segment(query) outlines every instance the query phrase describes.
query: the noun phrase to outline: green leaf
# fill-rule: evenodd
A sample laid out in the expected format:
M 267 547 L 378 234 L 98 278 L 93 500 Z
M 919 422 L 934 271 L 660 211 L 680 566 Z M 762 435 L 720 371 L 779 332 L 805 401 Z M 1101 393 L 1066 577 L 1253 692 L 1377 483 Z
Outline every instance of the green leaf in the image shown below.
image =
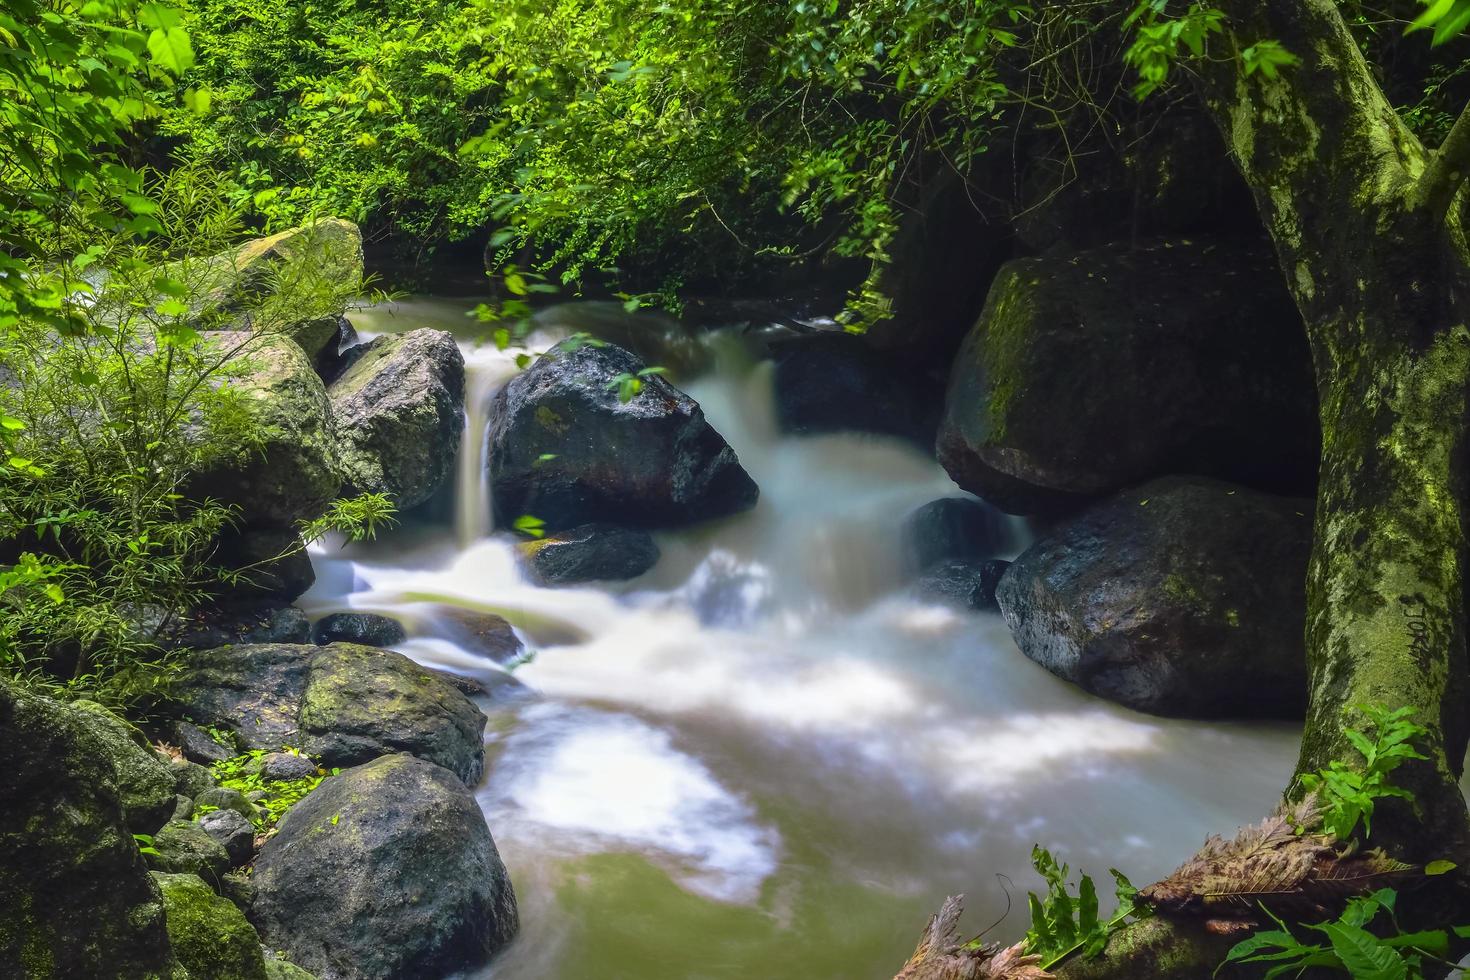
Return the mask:
M 1457 868 L 1457 863 L 1446 860 L 1436 860 L 1428 863 L 1424 868 L 1424 874 L 1427 876 L 1438 876 L 1449 873 Z
M 1407 980 L 1408 975 L 1407 966 L 1395 950 L 1362 928 L 1340 923 L 1327 923 L 1320 928 L 1331 940 L 1333 950 L 1355 980 Z
M 516 518 L 512 525 L 514 530 L 524 535 L 538 539 L 545 536 L 545 521 L 533 515 L 526 514 Z
M 155 28 L 149 35 L 147 41 L 147 48 L 155 64 L 177 78 L 192 67 L 194 63 L 194 54 L 188 34 L 181 27 Z

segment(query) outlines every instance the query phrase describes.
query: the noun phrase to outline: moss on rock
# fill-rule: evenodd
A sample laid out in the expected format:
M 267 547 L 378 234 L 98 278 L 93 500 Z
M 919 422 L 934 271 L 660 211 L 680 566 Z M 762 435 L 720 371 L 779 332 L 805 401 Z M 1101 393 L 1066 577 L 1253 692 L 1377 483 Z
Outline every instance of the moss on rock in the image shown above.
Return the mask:
M 165 908 L 167 932 L 175 955 L 192 977 L 214 980 L 266 980 L 269 976 L 258 936 L 241 911 L 230 901 L 215 894 L 201 878 L 191 874 L 168 874 L 155 872 L 153 876 L 161 891 Z

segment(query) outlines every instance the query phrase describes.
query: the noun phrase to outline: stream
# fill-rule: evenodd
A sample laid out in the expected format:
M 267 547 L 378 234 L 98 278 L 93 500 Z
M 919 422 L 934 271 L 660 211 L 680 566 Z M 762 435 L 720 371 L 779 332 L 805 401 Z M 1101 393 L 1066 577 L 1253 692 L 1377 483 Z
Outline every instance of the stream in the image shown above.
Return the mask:
M 757 509 L 728 520 L 656 536 L 664 557 L 641 579 L 609 586 L 547 589 L 531 585 L 517 569 L 512 535 L 491 531 L 483 463 L 489 397 L 515 372 L 514 354 L 475 340 L 465 301 L 417 297 L 352 315 L 363 336 L 428 326 L 454 330 L 467 360 L 467 429 L 452 500 L 440 522 L 409 522 L 363 545 L 314 549 L 318 583 L 299 603 L 313 617 L 344 610 L 380 612 L 404 622 L 410 638 L 396 648 L 421 663 L 487 682 L 486 777 L 476 793 L 515 885 L 523 924 L 517 940 L 477 977 L 505 980 L 888 980 L 900 967 L 946 894 L 967 894 L 966 928 L 1009 943 L 1026 930 L 1026 892 L 1041 887 L 1028 856 L 1038 842 L 1111 894 L 1110 865 L 1141 885 L 1165 875 L 1208 836 L 1260 818 L 1274 806 L 1296 760 L 1297 726 L 1185 723 L 1139 715 L 1086 696 L 1023 657 L 997 614 L 959 612 L 912 598 L 900 558 L 903 517 L 933 498 L 963 495 L 932 457 L 905 441 L 856 434 L 786 438 L 776 432 L 769 363 L 751 359 L 729 331 L 708 337 L 713 370 L 679 385 L 697 400 L 762 490 Z M 512 673 L 448 640 L 445 606 L 497 612 L 514 623 L 529 653 Z M 536 351 L 579 328 L 576 305 L 541 321 L 529 342 Z M 1016 548 L 1027 532 L 1014 522 Z

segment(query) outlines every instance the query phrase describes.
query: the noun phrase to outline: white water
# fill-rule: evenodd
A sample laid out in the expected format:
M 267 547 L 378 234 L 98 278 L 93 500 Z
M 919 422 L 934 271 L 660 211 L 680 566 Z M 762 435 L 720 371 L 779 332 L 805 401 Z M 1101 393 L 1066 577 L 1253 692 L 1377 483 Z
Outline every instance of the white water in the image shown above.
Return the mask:
M 968 892 L 969 926 L 1012 940 L 1024 929 L 1030 846 L 1039 842 L 1103 880 L 1111 863 L 1142 883 L 1163 875 L 1207 835 L 1258 817 L 1271 808 L 1295 761 L 1296 733 L 1291 727 L 1186 724 L 1140 716 L 1087 697 L 1024 659 L 995 615 L 959 613 L 908 597 L 899 558 L 902 517 L 923 502 L 959 492 L 932 459 L 904 442 L 856 436 L 779 438 L 774 428 L 768 367 L 750 364 L 726 344 L 713 375 L 686 385 L 762 488 L 753 513 L 659 538 L 662 561 L 640 580 L 602 588 L 540 589 L 520 576 L 509 537 L 490 533 L 483 475 L 484 405 L 514 367 L 505 353 L 468 343 L 469 415 L 453 528 L 400 530 L 369 546 L 315 555 L 319 583 L 302 604 L 313 615 L 347 607 L 393 614 L 410 628 L 402 651 L 431 666 L 489 679 L 501 668 L 443 639 L 442 604 L 497 611 L 513 621 L 535 657 L 487 699 L 487 776 L 478 796 L 517 886 L 522 935 L 484 974 L 505 980 L 891 977 L 945 894 Z M 459 307 L 419 300 L 361 318 L 359 327 L 379 331 L 455 322 Z

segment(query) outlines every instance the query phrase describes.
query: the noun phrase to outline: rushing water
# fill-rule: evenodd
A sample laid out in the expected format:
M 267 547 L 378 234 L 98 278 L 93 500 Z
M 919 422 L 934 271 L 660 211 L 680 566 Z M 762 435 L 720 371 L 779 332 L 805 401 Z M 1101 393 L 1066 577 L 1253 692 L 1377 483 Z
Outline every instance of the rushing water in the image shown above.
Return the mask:
M 401 651 L 428 665 L 484 679 L 504 679 L 502 669 L 446 640 L 445 605 L 500 612 L 513 622 L 535 655 L 487 698 L 487 776 L 477 795 L 515 883 L 522 914 L 521 935 L 481 976 L 504 980 L 887 980 L 909 954 L 926 920 L 948 893 L 967 894 L 967 925 L 1008 941 L 1025 931 L 1025 890 L 1039 886 L 1027 859 L 1034 842 L 1105 881 L 1111 864 L 1142 884 L 1166 873 L 1207 835 L 1259 817 L 1272 807 L 1293 763 L 1298 733 L 1290 726 L 1189 724 L 1137 715 L 1083 695 L 1021 656 L 997 615 L 959 613 L 909 597 L 899 560 L 901 519 L 920 503 L 959 492 L 933 459 L 901 441 L 858 436 L 779 437 L 773 419 L 769 369 L 715 340 L 715 370 L 685 386 L 762 488 L 754 512 L 698 528 L 658 535 L 663 560 L 640 580 L 609 587 L 541 589 L 521 577 L 508 536 L 489 532 L 484 469 L 485 409 L 494 390 L 515 371 L 510 354 L 467 340 L 468 418 L 451 527 L 401 529 L 370 545 L 316 553 L 319 584 L 302 601 L 313 616 L 347 608 L 391 614 L 410 627 Z M 435 325 L 463 331 L 463 303 L 417 300 L 355 316 L 364 333 Z M 542 345 L 578 326 L 576 309 L 549 317 L 534 340 Z

